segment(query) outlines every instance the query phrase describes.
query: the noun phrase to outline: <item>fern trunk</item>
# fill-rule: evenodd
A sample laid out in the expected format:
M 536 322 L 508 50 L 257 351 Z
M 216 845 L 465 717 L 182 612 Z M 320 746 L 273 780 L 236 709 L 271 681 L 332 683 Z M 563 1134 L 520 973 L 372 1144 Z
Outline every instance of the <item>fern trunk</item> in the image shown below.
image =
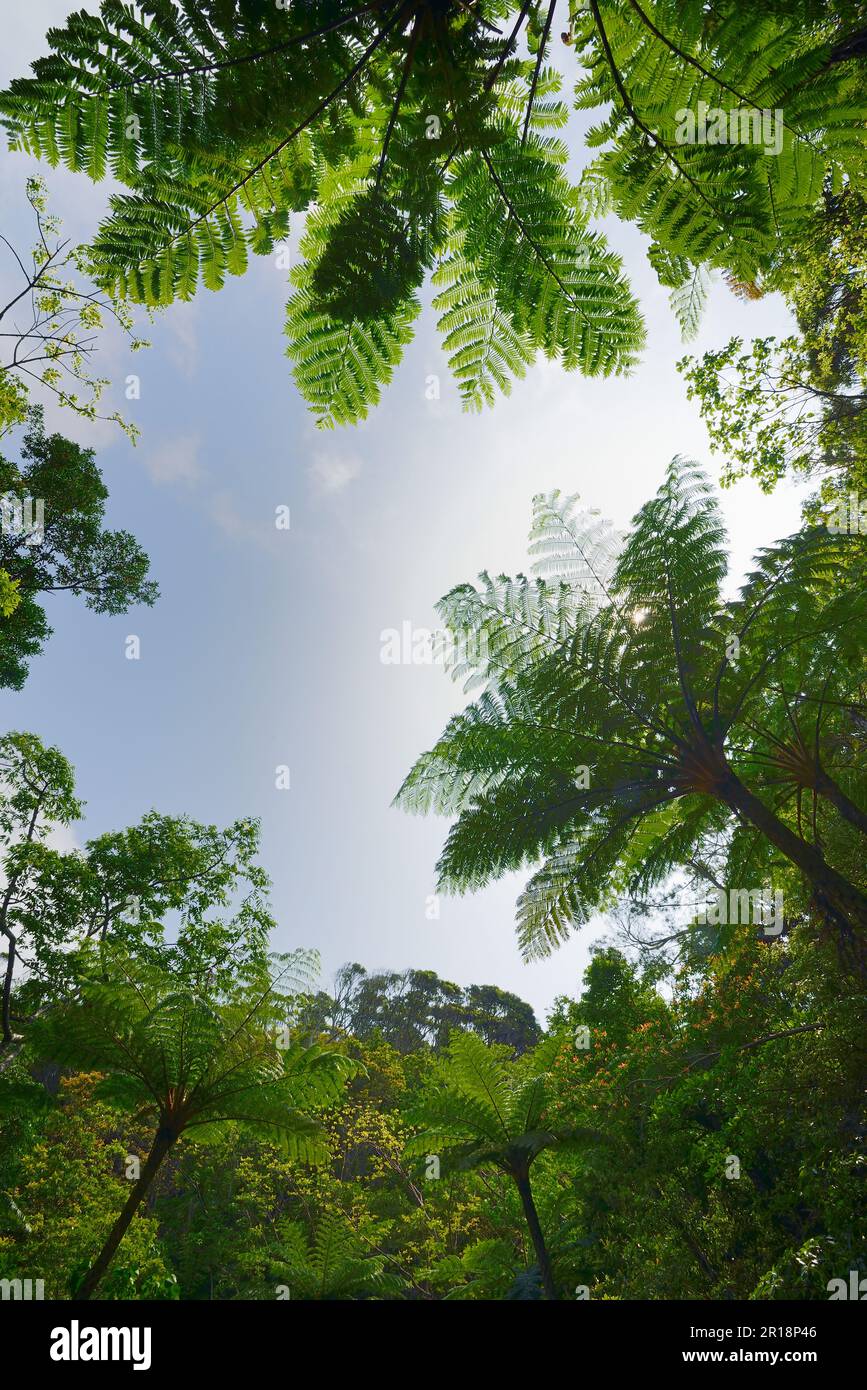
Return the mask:
M 836 781 L 821 771 L 816 780 L 816 790 L 835 807 L 839 814 L 862 833 L 867 835 L 867 815 L 846 794 Z
M 543 1288 L 546 1299 L 556 1302 L 557 1296 L 550 1260 L 534 1201 L 528 1172 L 514 1174 L 515 1180 L 521 1200 L 525 1218 L 529 1229 L 541 1275 Z
M 840 935 L 840 946 L 862 973 L 867 967 L 867 896 L 828 863 L 817 848 L 800 838 L 730 771 L 725 780 L 722 796 L 727 805 L 751 823 L 794 864 L 801 870 L 813 888 L 816 903 L 834 923 Z
M 150 1189 L 161 1165 L 177 1136 L 163 1128 L 159 1128 L 140 1175 L 102 1248 L 74 1296 L 76 1301 L 90 1300 L 108 1269 L 115 1254 L 138 1208 Z

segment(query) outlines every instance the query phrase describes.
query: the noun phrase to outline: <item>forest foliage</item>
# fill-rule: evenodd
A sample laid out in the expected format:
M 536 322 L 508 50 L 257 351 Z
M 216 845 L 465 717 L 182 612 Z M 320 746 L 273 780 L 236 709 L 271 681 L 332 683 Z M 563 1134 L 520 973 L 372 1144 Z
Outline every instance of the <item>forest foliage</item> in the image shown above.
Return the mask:
M 644 344 L 643 318 L 621 264 L 596 223 L 608 212 L 637 224 L 648 239 L 648 256 L 689 334 L 694 331 L 713 270 L 755 294 L 805 235 L 822 190 L 862 185 L 865 169 L 862 6 L 848 2 L 724 0 L 710 12 L 700 0 L 481 1 L 473 4 L 402 0 L 358 6 L 347 0 L 279 6 L 264 0 L 149 0 L 132 7 L 105 0 L 98 15 L 79 11 L 47 35 L 51 51 L 0 95 L 0 111 L 14 147 L 98 181 L 110 176 L 121 186 L 90 248 L 96 281 L 117 300 L 164 306 L 246 272 L 251 254 L 279 256 L 295 214 L 305 217 L 287 306 L 286 329 L 297 386 L 323 426 L 359 420 L 378 401 L 411 338 L 423 284 L 431 276 L 444 348 L 467 407 L 489 403 L 541 353 L 589 375 L 628 372 Z M 772 155 L 765 137 L 704 143 L 683 139 L 682 115 L 702 106 L 729 122 L 776 120 Z M 570 94 L 575 109 L 592 114 L 583 171 L 572 181 L 564 137 Z
M 551 954 L 576 929 L 600 927 L 583 979 L 567 979 L 546 1020 L 497 985 L 456 984 L 417 964 L 400 972 L 348 962 L 326 988 L 313 949 L 278 953 L 258 823 L 244 815 L 225 827 L 158 810 L 64 849 L 84 810 L 75 773 L 63 751 L 29 730 L 0 737 L 0 1280 L 43 1280 L 48 1298 L 235 1300 L 828 1299 L 838 1280 L 866 1277 L 867 882 L 865 377 L 867 318 L 864 206 L 866 13 L 858 2 L 617 0 L 265 4 L 263 0 L 106 0 L 47 34 L 48 52 L 0 96 L 0 111 L 13 147 L 120 189 L 88 248 L 68 248 L 31 180 L 38 246 L 29 259 L 12 248 L 33 322 L 6 308 L 0 391 L 0 685 L 18 691 L 49 635 L 49 595 L 67 591 L 101 614 L 157 600 L 148 558 L 131 533 L 105 528 L 108 491 L 92 451 L 45 429 L 41 399 L 92 420 L 104 385 L 89 357 L 110 319 L 137 348 L 130 305 L 166 306 L 245 272 L 250 254 L 278 255 L 296 213 L 305 219 L 286 315 L 297 384 L 321 425 L 358 421 L 378 400 L 410 340 L 427 282 L 455 379 L 468 408 L 490 403 L 541 354 L 590 376 L 634 370 L 645 338 L 640 304 L 597 223 L 610 214 L 636 224 L 689 339 L 714 276 L 748 304 L 776 292 L 793 314 L 787 338 L 735 339 L 679 364 L 730 486 L 749 475 L 768 491 L 807 480 L 812 489 L 797 530 L 762 546 L 745 576 L 732 575 L 716 485 L 702 467 L 678 455 L 622 534 L 568 492 L 533 499 L 529 573 L 458 583 L 439 603 L 467 700 L 406 775 L 397 803 L 452 819 L 438 868 L 443 891 L 469 892 L 512 870 L 526 875 L 517 907 L 518 946 L 527 959 Z M 680 140 L 683 112 L 774 116 L 774 142 Z M 569 97 L 593 119 L 577 177 L 565 135 Z

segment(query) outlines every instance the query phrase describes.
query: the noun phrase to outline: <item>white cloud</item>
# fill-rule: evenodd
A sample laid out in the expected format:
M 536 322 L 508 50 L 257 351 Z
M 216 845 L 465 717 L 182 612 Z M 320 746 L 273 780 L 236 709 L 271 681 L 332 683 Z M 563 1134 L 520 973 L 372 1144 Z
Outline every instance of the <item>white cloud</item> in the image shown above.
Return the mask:
M 274 551 L 280 543 L 283 532 L 276 529 L 274 515 L 252 519 L 243 515 L 237 510 L 232 495 L 228 492 L 220 492 L 213 496 L 210 503 L 209 511 L 211 518 L 222 532 L 231 539 L 243 542 L 249 542 L 264 550 Z
M 50 830 L 47 839 L 48 845 L 59 852 L 64 853 L 81 852 L 83 847 L 79 841 L 75 832 L 70 826 L 54 825 Z
M 361 459 L 356 455 L 338 454 L 332 451 L 318 451 L 314 456 L 313 461 L 308 470 L 308 476 L 315 487 L 323 494 L 335 494 L 341 492 L 360 474 L 362 467 Z
M 192 487 L 203 475 L 198 461 L 199 437 L 191 435 L 178 437 L 165 443 L 145 456 L 144 460 L 145 466 L 153 481 L 158 484 L 183 483 Z

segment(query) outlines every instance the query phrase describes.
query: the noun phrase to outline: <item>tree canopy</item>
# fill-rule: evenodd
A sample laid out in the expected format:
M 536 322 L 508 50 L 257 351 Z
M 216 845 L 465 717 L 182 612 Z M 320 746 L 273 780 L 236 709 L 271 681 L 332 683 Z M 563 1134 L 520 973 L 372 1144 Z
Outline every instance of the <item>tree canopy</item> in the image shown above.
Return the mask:
M 98 280 L 114 297 L 162 305 L 245 272 L 250 254 L 270 254 L 287 237 L 292 213 L 308 213 L 287 311 L 287 331 L 297 384 L 322 425 L 358 420 L 377 402 L 412 333 L 422 281 L 432 271 L 445 348 L 465 402 L 472 409 L 490 401 L 541 352 L 589 375 L 629 370 L 644 342 L 641 316 L 619 263 L 590 219 L 611 210 L 649 235 L 651 261 L 689 332 L 700 314 L 708 269 L 722 269 L 738 287 L 760 282 L 809 219 L 826 180 L 836 188 L 864 177 L 863 12 L 855 3 L 702 4 L 697 0 L 591 0 L 587 3 L 409 0 L 358 6 L 347 0 L 278 6 L 259 0 L 151 0 L 129 7 L 105 0 L 98 15 L 79 12 L 48 34 L 51 51 L 1 96 L 0 110 L 14 146 L 100 181 L 109 174 L 123 185 L 91 247 Z M 587 146 L 600 150 L 574 185 L 565 174 L 563 67 L 578 107 L 597 115 Z M 682 114 L 709 110 L 718 122 L 704 140 L 686 138 Z
M 310 1002 L 304 1017 L 305 1027 L 336 1036 L 350 1035 L 362 1041 L 380 1037 L 404 1054 L 428 1045 L 443 1047 L 454 1028 L 466 1029 L 481 1036 L 486 1043 L 502 1043 L 518 1055 L 539 1040 L 539 1029 L 532 1009 L 514 994 L 492 985 L 463 987 L 441 979 L 432 971 L 415 970 L 368 973 L 358 962 L 344 965 L 336 974 L 332 992 L 319 991 Z
M 488 405 L 541 355 L 591 377 L 631 372 L 645 343 L 641 307 L 599 224 L 612 216 L 636 226 L 687 341 L 695 336 L 710 284 L 721 277 L 745 307 L 773 293 L 794 316 L 790 333 L 713 345 L 678 364 L 722 461 L 724 486 L 749 476 L 766 491 L 811 480 L 798 526 L 761 547 L 742 576 L 732 570 L 720 499 L 706 471 L 678 454 L 623 533 L 561 490 L 533 498 L 529 573 L 458 584 L 439 601 L 452 674 L 467 698 L 400 786 L 398 806 L 452 819 L 437 870 L 443 891 L 471 892 L 512 871 L 527 876 L 516 907 L 519 951 L 534 962 L 582 927 L 595 933 L 581 980 L 568 975 L 542 1024 L 527 1001 L 498 985 L 445 979 L 409 953 L 407 969 L 346 963 L 326 987 L 312 943 L 276 951 L 280 929 L 256 820 L 244 813 L 226 824 L 152 808 L 79 839 L 84 806 L 70 760 L 45 732 L 0 735 L 0 1293 L 62 1300 L 307 1301 L 820 1301 L 865 1297 L 867 1234 L 863 1196 L 867 1038 L 865 415 L 865 6 L 854 0 L 371 0 L 132 0 L 105 0 L 48 32 L 46 52 L 0 96 L 0 114 L 13 147 L 95 180 L 114 179 L 107 218 L 86 248 L 65 242 L 38 180 L 26 184 L 38 240 L 29 258 L 0 236 L 20 278 L 0 322 L 0 685 L 18 691 L 49 634 L 43 596 L 66 591 L 108 615 L 157 598 L 146 555 L 132 535 L 104 527 L 108 492 L 92 451 L 46 428 L 34 393 L 93 421 L 105 379 L 92 377 L 89 358 L 110 315 L 135 348 L 133 304 L 162 308 L 244 272 L 251 254 L 273 255 L 290 282 L 286 329 L 298 387 L 322 426 L 359 421 L 379 401 L 429 297 L 464 405 Z M 583 164 L 566 133 L 569 100 L 587 117 Z
M 620 550 L 592 515 L 585 521 L 574 497 L 537 497 L 531 539 L 537 578 L 482 577 L 482 587 L 458 586 L 438 606 L 445 626 L 457 635 L 455 674 L 485 687 L 410 771 L 396 801 L 410 811 L 458 814 L 439 863 L 441 887 L 461 891 L 543 858 L 518 904 L 519 941 L 526 956 L 539 956 L 623 893 L 658 885 L 720 832 L 728 836 L 727 883 L 786 893 L 788 912 L 816 909 L 849 961 L 863 971 L 867 902 L 859 864 L 866 823 L 859 743 L 864 661 L 856 635 L 864 626 L 863 540 L 823 528 L 806 529 L 764 551 L 736 600 L 724 601 L 725 537 L 712 488 L 695 466 L 675 459 L 658 493 L 640 510 Z M 826 821 L 834 838 L 833 856 L 822 852 Z M 841 589 L 837 579 L 843 565 L 852 580 Z M 812 817 L 804 815 L 804 793 L 812 800 Z
M 4 587 L 0 587 L 0 685 L 18 689 L 25 683 L 29 659 L 38 654 L 51 632 L 40 598 L 45 594 L 67 592 L 84 598 L 87 607 L 98 613 L 120 614 L 136 603 L 153 604 L 158 594 L 157 584 L 148 578 L 149 560 L 130 532 L 106 530 L 103 523 L 108 493 L 92 452 L 57 434 L 46 435 L 41 408 L 31 409 L 18 464 L 0 456 L 0 575 Z

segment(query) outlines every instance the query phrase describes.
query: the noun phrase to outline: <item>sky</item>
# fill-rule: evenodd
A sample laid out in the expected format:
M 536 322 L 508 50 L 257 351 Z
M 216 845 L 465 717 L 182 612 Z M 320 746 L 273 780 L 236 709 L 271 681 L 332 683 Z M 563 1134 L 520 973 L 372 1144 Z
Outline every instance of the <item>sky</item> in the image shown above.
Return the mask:
M 320 432 L 293 384 L 282 331 L 288 272 L 272 258 L 256 258 L 245 276 L 170 309 L 142 330 L 153 346 L 134 355 L 110 332 L 95 365 L 112 382 L 105 399 L 141 428 L 134 448 L 115 425 L 85 422 L 49 407 L 47 425 L 94 449 L 110 492 L 107 524 L 133 533 L 147 552 L 162 594 L 156 605 L 113 618 L 92 613 L 67 595 L 45 600 L 54 633 L 21 692 L 0 694 L 0 728 L 30 730 L 61 749 L 74 765 L 86 812 L 69 843 L 134 823 L 151 808 L 225 826 L 241 815 L 261 818 L 263 862 L 272 879 L 277 948 L 318 947 L 324 984 L 349 959 L 372 969 L 426 968 L 460 984 L 493 983 L 530 1001 L 541 1019 L 557 994 L 575 994 L 603 920 L 584 929 L 547 961 L 523 964 L 514 935 L 514 904 L 527 875 L 510 875 L 470 897 L 442 897 L 434 918 L 435 864 L 449 821 L 408 816 L 390 804 L 405 774 L 466 698 L 438 665 L 383 664 L 383 631 L 438 627 L 434 604 L 455 585 L 480 573 L 524 572 L 532 495 L 560 487 L 623 528 L 658 485 L 673 454 L 693 456 L 718 478 L 723 461 L 710 455 L 705 428 L 674 366 L 679 357 L 743 338 L 790 332 L 791 320 L 777 296 L 743 304 L 720 282 L 714 286 L 699 337 L 685 349 L 674 315 L 646 260 L 644 239 L 635 228 L 608 221 L 603 226 L 623 260 L 646 317 L 649 340 L 641 364 L 629 379 L 589 380 L 542 361 L 495 408 L 477 416 L 463 414 L 427 305 L 413 341 L 378 409 L 361 426 Z M 110 187 L 1 151 L 2 232 L 19 248 L 33 239 L 23 186 L 29 172 L 44 174 L 53 211 L 76 242 L 90 239 L 106 207 Z M 769 498 L 748 480 L 721 494 L 735 581 L 755 550 L 796 529 L 800 499 L 784 484 Z M 0 81 L 22 74 L 45 48 L 43 34 L 82 0 L 4 1 Z M 140 400 L 126 401 L 124 383 L 132 372 L 140 377 Z M 440 400 L 427 400 L 430 375 L 440 377 Z M 130 635 L 140 638 L 140 659 L 126 658 Z M 581 130 L 576 120 L 567 133 L 580 157 Z M 276 528 L 277 509 L 289 507 L 289 528 Z

